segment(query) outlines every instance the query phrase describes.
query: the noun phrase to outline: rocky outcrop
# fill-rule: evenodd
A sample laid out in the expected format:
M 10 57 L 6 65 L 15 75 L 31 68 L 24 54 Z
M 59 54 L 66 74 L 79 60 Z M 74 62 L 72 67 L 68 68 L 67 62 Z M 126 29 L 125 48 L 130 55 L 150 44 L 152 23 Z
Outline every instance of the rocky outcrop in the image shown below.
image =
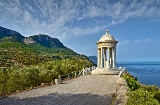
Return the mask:
M 27 37 L 22 36 L 21 34 L 13 30 L 8 29 L 0 26 L 0 39 L 11 37 L 15 37 L 13 38 L 18 40 L 16 41 L 22 42 L 26 44 L 30 44 L 37 43 L 48 48 L 68 48 L 62 44 L 64 43 L 61 43 L 59 39 L 55 38 L 51 38 L 50 36 L 42 34 L 35 35 Z
M 36 42 L 32 39 L 33 38 L 28 37 L 26 38 L 24 38 L 24 43 L 27 44 L 31 44 Z
M 51 38 L 50 36 L 42 34 L 40 34 L 38 35 L 31 36 L 28 38 L 31 38 L 35 41 L 41 45 L 42 45 L 48 48 L 67 48 L 63 45 L 64 44 L 60 42 L 59 39 L 55 38 Z
M 128 97 L 126 94 L 127 94 L 128 90 L 127 84 L 125 80 L 123 78 L 119 77 L 117 80 L 117 90 L 115 94 L 113 95 L 114 97 L 113 102 L 114 100 L 113 105 L 125 105 L 127 101 Z

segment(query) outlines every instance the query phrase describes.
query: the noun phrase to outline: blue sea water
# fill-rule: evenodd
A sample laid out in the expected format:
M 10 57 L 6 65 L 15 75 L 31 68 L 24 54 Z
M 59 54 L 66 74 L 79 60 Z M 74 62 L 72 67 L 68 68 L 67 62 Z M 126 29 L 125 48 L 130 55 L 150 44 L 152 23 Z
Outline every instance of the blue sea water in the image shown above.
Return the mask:
M 117 62 L 117 66 L 120 67 L 126 67 L 129 73 L 135 76 L 136 77 L 138 77 L 138 79 L 140 82 L 140 83 L 148 85 L 156 85 L 160 87 L 160 62 Z

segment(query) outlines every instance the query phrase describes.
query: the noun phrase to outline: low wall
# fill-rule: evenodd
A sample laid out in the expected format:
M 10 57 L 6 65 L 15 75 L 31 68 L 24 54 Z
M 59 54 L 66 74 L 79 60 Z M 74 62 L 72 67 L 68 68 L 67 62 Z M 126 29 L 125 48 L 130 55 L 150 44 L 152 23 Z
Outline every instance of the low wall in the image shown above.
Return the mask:
M 127 84 L 125 80 L 126 79 L 124 79 L 120 77 L 117 79 L 117 89 L 116 94 L 113 95 L 114 99 L 113 100 L 113 105 L 125 105 L 127 101 L 128 97 L 126 94 L 127 94 L 128 90 Z

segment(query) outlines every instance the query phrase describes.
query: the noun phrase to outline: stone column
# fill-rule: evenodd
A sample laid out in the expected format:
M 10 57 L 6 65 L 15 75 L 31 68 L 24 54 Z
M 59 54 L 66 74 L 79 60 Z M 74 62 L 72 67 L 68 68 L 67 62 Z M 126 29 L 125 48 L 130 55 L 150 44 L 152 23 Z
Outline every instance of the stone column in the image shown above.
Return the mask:
M 101 67 L 101 47 L 99 50 L 99 67 Z
M 108 52 L 107 59 L 107 68 L 110 68 L 110 48 L 108 48 Z
M 116 45 L 114 48 L 114 65 L 116 68 Z
M 115 46 L 113 49 L 113 68 L 115 68 Z
M 103 48 L 101 46 L 101 68 L 103 68 Z
M 98 47 L 98 51 L 97 56 L 98 57 L 97 62 L 97 66 L 99 69 L 100 65 L 100 49 Z
M 104 48 L 104 67 L 106 67 L 106 48 Z
M 110 68 L 114 67 L 113 66 L 112 63 L 113 65 L 112 60 L 113 60 L 112 55 L 113 55 L 112 52 L 112 48 L 110 48 Z

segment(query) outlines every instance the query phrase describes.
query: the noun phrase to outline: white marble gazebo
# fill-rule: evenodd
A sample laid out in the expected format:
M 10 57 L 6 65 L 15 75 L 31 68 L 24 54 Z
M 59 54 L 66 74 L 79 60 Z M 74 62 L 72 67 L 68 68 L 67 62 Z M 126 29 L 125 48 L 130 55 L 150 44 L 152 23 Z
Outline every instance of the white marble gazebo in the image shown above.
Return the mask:
M 97 68 L 91 72 L 93 73 L 91 74 L 118 74 L 119 72 L 116 67 L 116 44 L 119 42 L 115 40 L 113 36 L 108 33 L 108 30 L 106 30 L 106 34 L 102 36 L 98 42 L 97 43 L 98 48 L 97 63 Z

